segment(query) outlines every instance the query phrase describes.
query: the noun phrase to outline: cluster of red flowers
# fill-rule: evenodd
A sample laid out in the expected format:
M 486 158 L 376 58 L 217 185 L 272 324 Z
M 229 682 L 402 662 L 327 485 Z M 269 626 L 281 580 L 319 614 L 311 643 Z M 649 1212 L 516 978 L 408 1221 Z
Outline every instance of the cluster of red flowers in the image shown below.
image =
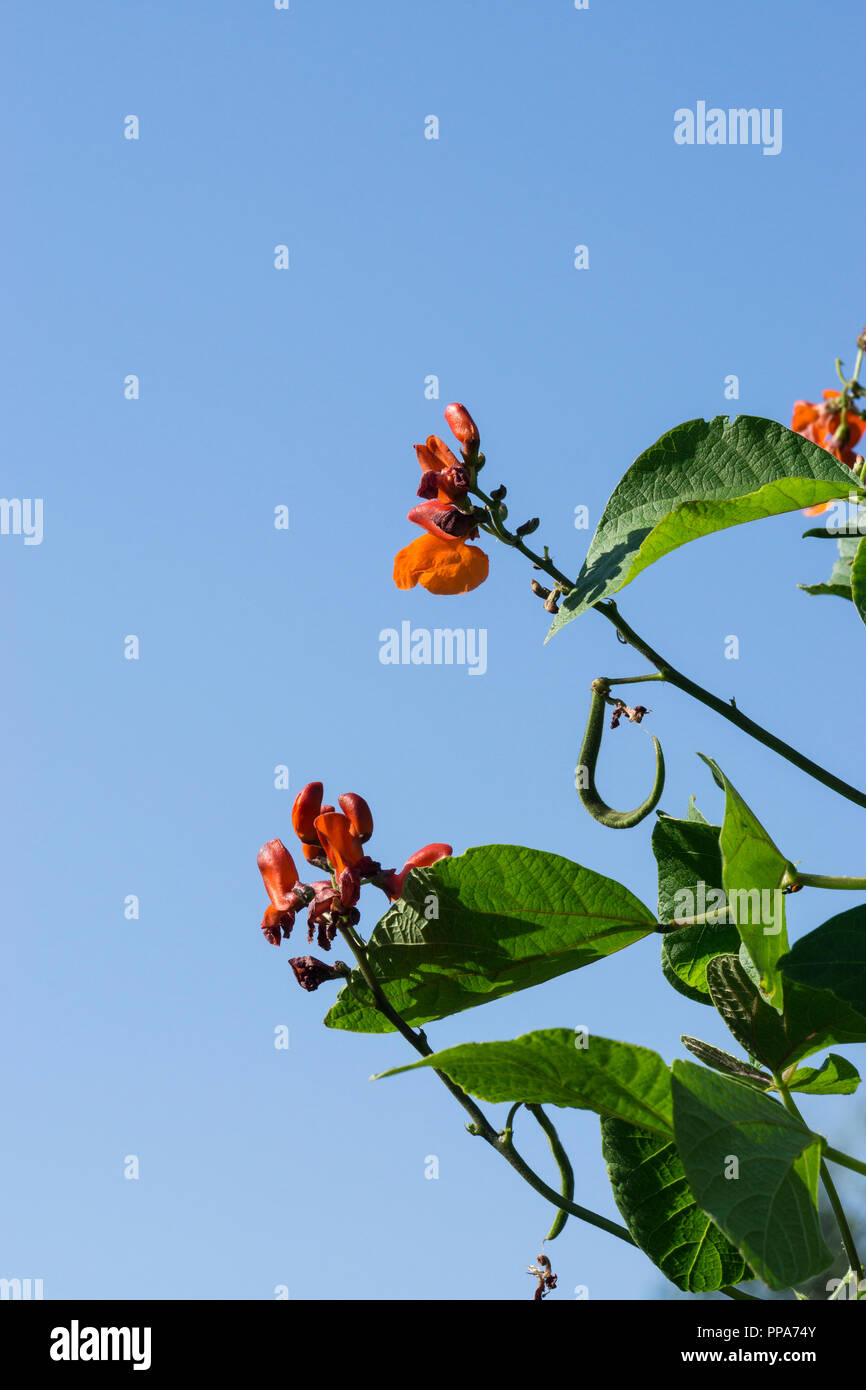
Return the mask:
M 824 448 L 840 461 L 852 468 L 862 461 L 854 449 L 866 429 L 866 420 L 838 390 L 831 388 L 823 391 L 823 404 L 801 400 L 795 401 L 790 429 Z M 831 504 L 823 503 L 803 510 L 805 515 L 814 516 L 826 511 Z
M 294 801 L 291 819 L 307 862 L 329 873 L 330 877 L 307 884 L 301 882 L 291 853 L 279 839 L 268 841 L 259 852 L 257 861 L 269 900 L 261 925 L 266 940 L 275 946 L 290 936 L 297 912 L 308 908 L 308 945 L 316 937 L 319 948 L 328 952 L 339 928 L 353 928 L 361 919 L 357 907 L 363 883 L 375 883 L 392 902 L 400 897 L 410 869 L 430 865 L 452 854 L 451 846 L 441 843 L 429 844 L 409 857 L 401 870 L 383 870 L 380 863 L 370 858 L 363 847 L 373 834 L 373 817 L 367 802 L 354 792 L 338 797 L 339 810 L 323 803 L 323 783 L 315 782 L 305 786 Z M 311 956 L 293 958 L 289 962 L 301 986 L 311 991 L 342 972 Z
M 458 594 L 475 589 L 487 578 L 489 566 L 487 555 L 477 547 L 466 544 L 479 535 L 474 508 L 468 504 L 468 494 L 483 458 L 479 453 L 480 438 L 477 426 L 463 404 L 452 403 L 444 411 L 445 418 L 461 447 L 462 463 L 438 436 L 432 435 L 415 449 L 423 474 L 417 495 L 425 500 L 408 512 L 408 519 L 427 532 L 399 552 L 394 561 L 394 581 L 398 588 L 409 589 L 419 584 L 433 594 Z

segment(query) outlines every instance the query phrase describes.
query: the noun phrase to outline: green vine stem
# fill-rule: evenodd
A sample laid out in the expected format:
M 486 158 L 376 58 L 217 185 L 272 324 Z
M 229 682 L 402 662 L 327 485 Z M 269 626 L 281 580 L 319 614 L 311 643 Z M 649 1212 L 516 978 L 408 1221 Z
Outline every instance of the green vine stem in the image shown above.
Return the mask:
M 790 762 L 811 777 L 845 798 L 866 809 L 866 794 L 834 775 L 752 720 L 733 705 L 703 688 L 675 668 L 632 629 L 621 615 L 612 599 L 594 604 L 594 609 L 612 623 L 623 639 L 653 665 L 667 682 L 710 708 L 751 737 Z
M 592 607 L 613 625 L 622 639 L 655 667 L 659 677 L 708 707 L 745 733 L 844 798 L 866 809 L 866 794 L 828 771 L 741 712 L 732 701 L 725 701 L 704 688 L 681 672 L 650 646 L 623 618 L 613 599 L 597 601 Z M 483 523 L 482 528 L 510 547 L 516 549 L 555 581 L 560 591 L 567 594 L 574 584 L 550 559 L 546 547 L 542 556 L 525 544 L 522 538 L 510 532 L 502 521 L 499 503 L 478 488 L 476 484 L 472 491 L 486 504 L 491 520 L 490 527 Z
M 515 1115 L 521 1103 L 512 1104 L 503 1132 L 497 1132 L 484 1114 L 468 1095 L 443 1072 L 434 1068 L 435 1074 L 472 1118 L 468 1131 L 481 1138 L 500 1154 L 529 1186 L 560 1211 L 574 1216 L 636 1247 L 636 1243 L 627 1228 L 573 1201 L 570 1196 L 558 1193 L 540 1178 L 517 1151 L 512 1142 L 512 1127 Z M 364 944 L 354 930 L 347 926 L 341 932 L 356 960 L 363 978 L 373 996 L 376 1006 L 419 1054 L 427 1058 L 433 1053 L 423 1032 L 413 1030 L 388 1002 L 370 965 Z M 731 1299 L 763 1301 L 732 1286 L 725 1286 L 718 1291 Z
M 866 1176 L 866 1163 L 832 1147 L 828 1146 L 825 1150 L 825 1158 L 860 1174 Z
M 470 1116 L 469 1132 L 483 1139 L 502 1156 L 530 1186 L 552 1204 L 568 1214 L 576 1216 L 632 1245 L 634 1241 L 626 1228 L 558 1193 L 541 1179 L 519 1154 L 512 1142 L 510 1125 L 517 1107 L 512 1107 L 506 1129 L 499 1134 L 473 1100 L 441 1070 L 434 1068 L 435 1074 Z M 421 1056 L 428 1057 L 434 1053 L 423 1032 L 413 1030 L 387 1001 L 371 968 L 364 945 L 354 930 L 348 926 L 340 929 L 356 960 L 360 971 L 374 999 L 377 1008 Z
M 559 1210 L 595 1226 L 629 1245 L 638 1245 L 627 1228 L 572 1200 L 570 1195 L 557 1193 L 518 1153 L 512 1141 L 512 1126 L 521 1101 L 511 1106 L 502 1134 L 495 1130 L 480 1107 L 444 1072 L 435 1067 L 433 1071 L 472 1119 L 466 1130 L 481 1138 L 495 1150 L 534 1191 Z M 386 999 L 377 980 L 363 941 L 352 927 L 346 926 L 341 931 L 378 1009 L 421 1056 L 432 1056 L 432 1049 L 423 1032 L 412 1029 Z M 746 1298 L 755 1302 L 755 1294 L 746 1294 L 731 1285 L 718 1290 L 728 1298 Z M 540 1106 L 527 1105 L 527 1109 L 538 1110 L 553 1130 L 552 1124 Z M 565 1151 L 561 1152 L 571 1172 L 571 1184 L 575 1176 Z M 550 1135 L 538 1115 L 534 1115 L 548 1136 L 552 1148 Z M 564 1173 L 560 1162 L 560 1173 Z
M 782 886 L 803 887 L 813 887 L 826 889 L 866 891 L 866 877 L 856 877 L 817 875 L 797 872 L 792 875 L 787 875 Z

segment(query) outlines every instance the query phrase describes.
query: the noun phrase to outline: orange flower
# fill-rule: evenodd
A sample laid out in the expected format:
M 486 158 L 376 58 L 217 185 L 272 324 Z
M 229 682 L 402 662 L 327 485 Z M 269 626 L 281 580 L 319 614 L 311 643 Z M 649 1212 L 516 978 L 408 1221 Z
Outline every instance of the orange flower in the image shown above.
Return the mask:
M 858 456 L 853 447 L 860 439 L 866 429 L 866 421 L 851 405 L 847 407 L 845 421 L 843 425 L 841 408 L 843 399 L 838 390 L 830 388 L 823 390 L 823 405 L 799 399 L 793 406 L 791 429 L 828 451 L 841 462 L 852 468 L 858 462 Z M 817 516 L 829 509 L 831 503 L 822 503 L 803 510 L 806 516 Z
M 418 538 L 402 549 L 395 557 L 393 575 L 396 586 L 400 589 L 409 589 L 419 584 L 429 592 L 439 595 L 451 595 L 465 593 L 475 589 L 488 578 L 489 560 L 485 552 L 461 539 L 444 539 L 437 535 L 429 533 Z
M 423 475 L 417 494 L 426 500 L 411 510 L 407 518 L 428 532 L 399 551 L 394 561 L 393 578 L 398 589 L 409 589 L 418 585 L 439 596 L 471 592 L 487 579 L 489 570 L 488 557 L 482 550 L 465 542 L 478 536 L 476 514 L 464 508 L 477 469 L 484 461 L 478 452 L 479 436 L 477 427 L 464 406 L 453 402 L 445 409 L 445 418 L 462 447 L 464 461 L 460 462 L 446 444 L 436 435 L 427 436 L 426 444 L 414 446 Z
M 260 926 L 270 944 L 279 945 L 282 931 L 283 939 L 287 939 L 294 924 L 297 900 L 293 891 L 298 882 L 298 874 L 291 854 L 278 838 L 263 845 L 257 857 L 257 862 L 270 901 Z
M 316 832 L 327 856 L 338 878 L 347 869 L 355 868 L 365 857 L 363 846 L 355 832 L 348 816 L 339 812 L 328 812 L 317 817 L 315 823 Z

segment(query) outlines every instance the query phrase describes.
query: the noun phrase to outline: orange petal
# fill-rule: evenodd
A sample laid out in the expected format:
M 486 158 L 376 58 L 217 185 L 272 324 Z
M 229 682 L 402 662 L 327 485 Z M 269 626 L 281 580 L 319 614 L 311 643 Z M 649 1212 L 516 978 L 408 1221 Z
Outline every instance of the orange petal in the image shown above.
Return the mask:
M 346 869 L 358 864 L 364 857 L 364 850 L 361 842 L 356 835 L 347 816 L 338 812 L 329 812 L 316 817 L 315 828 L 326 854 L 338 877 Z
M 801 432 L 804 427 L 814 422 L 820 412 L 820 407 L 808 401 L 799 400 L 794 403 L 790 429 L 796 432 Z
M 819 515 L 826 511 L 830 508 L 831 503 L 820 504 L 807 508 L 803 510 L 803 515 L 811 517 Z
M 429 533 L 416 539 L 398 553 L 395 558 L 393 575 L 396 586 L 401 589 L 409 589 L 419 584 L 433 594 L 448 595 L 468 592 L 478 587 L 488 577 L 489 561 L 485 552 L 460 540 L 444 540 Z
M 298 881 L 298 874 L 292 856 L 280 840 L 276 839 L 263 845 L 257 857 L 257 862 L 272 906 L 279 911 L 284 911 L 292 907 L 293 901 L 291 890 Z
M 426 441 L 426 446 L 436 461 L 440 470 L 450 467 L 458 467 L 458 459 L 443 440 L 435 435 L 429 435 Z

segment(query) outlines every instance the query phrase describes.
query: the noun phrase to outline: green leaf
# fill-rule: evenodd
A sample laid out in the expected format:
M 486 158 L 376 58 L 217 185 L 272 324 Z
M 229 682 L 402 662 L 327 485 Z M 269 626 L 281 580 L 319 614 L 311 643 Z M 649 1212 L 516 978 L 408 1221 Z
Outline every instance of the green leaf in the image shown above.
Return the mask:
M 673 1143 L 621 1120 L 601 1118 L 602 1148 L 617 1207 L 637 1245 L 678 1288 L 687 1292 L 709 1292 L 754 1277 L 743 1258 L 696 1203 L 687 1182 L 682 1162 Z
M 711 421 L 693 420 L 675 427 L 642 454 L 619 482 L 604 511 L 576 584 L 563 600 L 549 636 L 593 605 L 617 592 L 652 562 L 692 539 L 738 524 L 851 495 L 853 474 L 825 450 L 772 421 L 742 415 L 732 421 L 723 415 Z
M 681 1040 L 688 1050 L 707 1066 L 724 1074 L 731 1075 L 762 1090 L 767 1090 L 773 1087 L 773 1077 L 757 1068 L 742 1061 L 726 1051 L 704 1041 L 687 1035 L 682 1035 Z
M 489 1102 L 525 1102 L 593 1110 L 602 1115 L 623 1119 L 671 1139 L 670 1070 L 659 1055 L 643 1047 L 565 1029 L 548 1029 L 530 1033 L 509 1041 L 462 1044 L 442 1051 L 422 1060 L 381 1073 L 384 1078 L 428 1066 L 442 1071 L 468 1093 Z
M 392 906 L 374 929 L 367 947 L 370 965 L 388 1001 L 410 1025 L 418 1025 L 494 1000 L 595 962 L 642 938 L 655 924 L 655 916 L 623 885 L 557 855 L 516 846 L 486 845 L 409 874 L 402 899 Z M 330 1027 L 373 1033 L 392 1031 L 392 1025 L 378 1012 L 360 971 L 354 970 L 324 1021 Z
M 784 977 L 815 990 L 829 990 L 859 1015 L 866 1017 L 866 905 L 859 905 L 829 919 L 819 927 L 798 940 L 779 964 Z
M 833 1257 L 822 1239 L 817 1208 L 817 1191 L 823 1140 L 806 1129 L 775 1100 L 740 1082 L 689 1062 L 675 1061 L 672 1071 L 675 1138 L 688 1183 L 701 1207 L 742 1254 L 756 1274 L 772 1289 L 782 1291 L 819 1273 L 832 1263 Z
M 838 541 L 838 549 L 839 555 L 833 566 L 828 582 L 808 585 L 797 586 L 811 595 L 832 595 L 852 600 L 852 565 L 859 546 L 859 537 L 839 536 Z
M 830 1053 L 820 1068 L 807 1067 L 798 1069 L 786 1082 L 789 1090 L 821 1095 L 840 1094 L 851 1094 L 855 1092 L 860 1083 L 860 1077 L 856 1068 L 846 1058 Z
M 658 912 L 660 922 L 699 915 L 724 905 L 725 897 L 722 885 L 722 857 L 719 842 L 720 828 L 708 824 L 691 804 L 697 817 L 680 820 L 665 816 L 659 818 L 652 834 L 652 846 L 658 869 Z M 698 1002 L 711 1004 L 706 978 L 706 963 L 716 955 L 735 951 L 740 943 L 736 926 L 724 922 L 682 927 L 661 937 L 662 970 L 669 983 L 682 994 Z
M 851 569 L 851 595 L 856 608 L 862 621 L 866 622 L 866 537 L 862 537 L 855 552 Z
M 690 795 L 689 803 L 685 819 L 690 822 L 694 822 L 705 825 L 710 824 L 697 807 L 694 795 Z
M 866 1042 L 866 1018 L 830 991 L 803 986 L 789 978 L 786 986 L 784 1012 L 780 1013 L 765 1001 L 737 956 L 720 956 L 708 965 L 707 978 L 714 1004 L 731 1032 L 747 1053 L 780 1074 L 794 1063 L 829 1046 Z
M 773 1003 L 782 1006 L 783 984 L 777 969 L 777 961 L 788 949 L 783 896 L 780 888 L 793 867 L 777 848 L 767 832 L 715 762 L 702 754 L 698 754 L 710 769 L 716 782 L 725 792 L 725 811 L 720 840 L 723 863 L 723 881 L 732 917 L 740 937 L 761 975 L 761 986 Z

